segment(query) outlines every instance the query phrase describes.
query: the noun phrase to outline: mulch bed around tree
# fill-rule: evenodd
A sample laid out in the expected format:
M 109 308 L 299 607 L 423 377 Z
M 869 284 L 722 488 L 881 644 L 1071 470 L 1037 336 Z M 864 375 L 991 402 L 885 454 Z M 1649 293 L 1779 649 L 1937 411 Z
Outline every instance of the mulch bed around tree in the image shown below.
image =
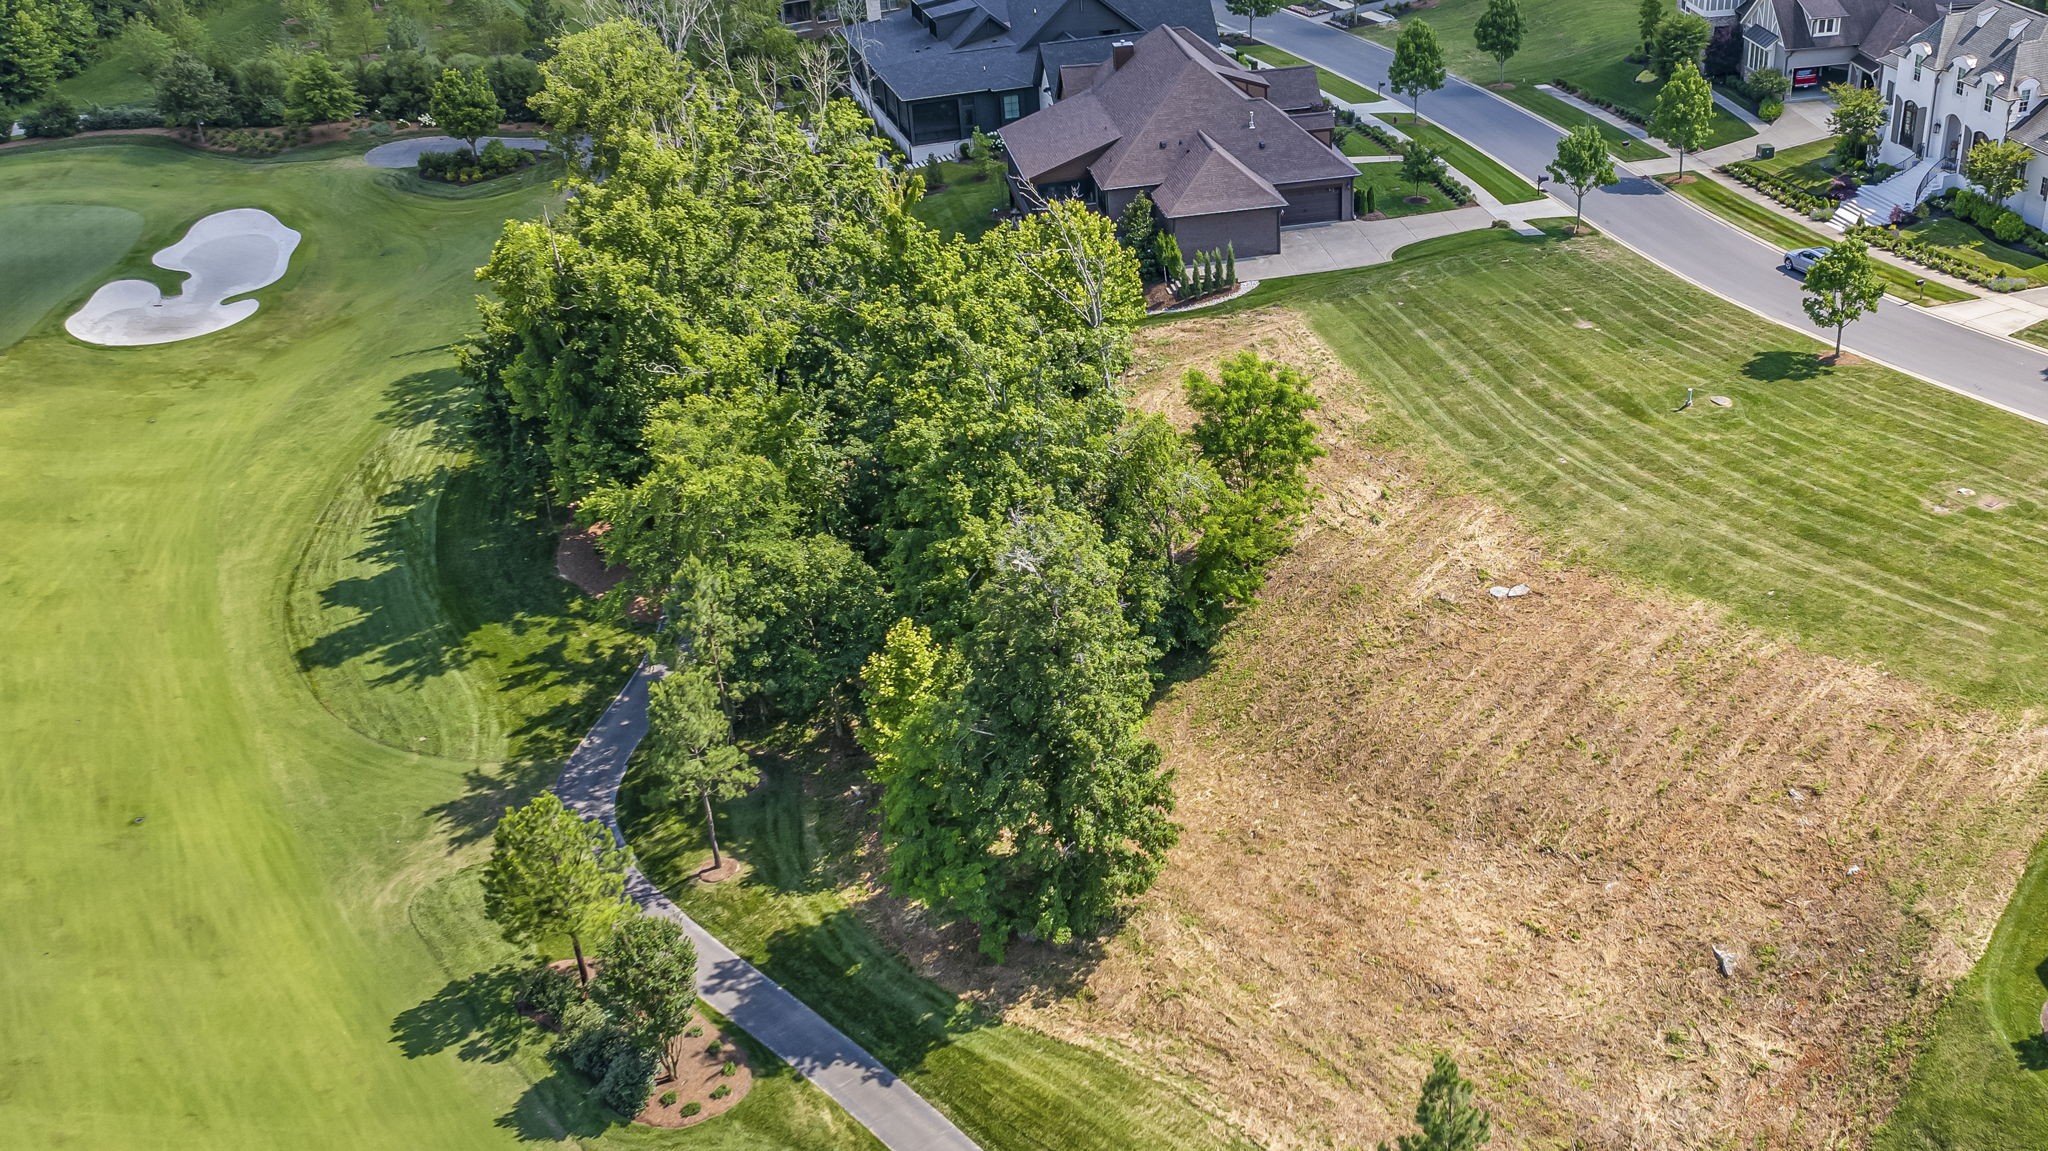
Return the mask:
M 639 1123 L 659 1127 L 685 1127 L 706 1121 L 732 1108 L 745 1096 L 753 1081 L 752 1071 L 743 1052 L 711 1021 L 700 1016 L 694 1027 L 702 1027 L 700 1035 L 680 1037 L 673 1044 L 678 1056 L 678 1075 L 672 1080 L 658 1080 L 648 1105 L 634 1120 Z M 685 1106 L 694 1101 L 702 1109 L 688 1116 L 681 1114 Z M 711 1095 L 722 1085 L 731 1089 L 724 1097 L 715 1099 Z M 734 1067 L 734 1073 L 726 1076 L 723 1069 L 729 1061 Z M 662 1101 L 670 1091 L 676 1094 L 672 1104 Z
M 565 530 L 560 538 L 555 557 L 558 574 L 591 596 L 601 596 L 621 582 L 630 572 L 625 565 L 607 565 L 597 553 L 596 542 L 609 527 L 605 523 L 582 529 L 571 527 Z

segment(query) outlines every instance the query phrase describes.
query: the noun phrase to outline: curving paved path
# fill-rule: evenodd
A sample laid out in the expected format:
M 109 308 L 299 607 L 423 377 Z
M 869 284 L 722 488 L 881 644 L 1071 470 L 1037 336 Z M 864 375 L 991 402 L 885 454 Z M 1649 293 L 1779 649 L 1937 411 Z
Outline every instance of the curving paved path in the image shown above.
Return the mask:
M 1633 174 L 1585 198 L 1585 216 L 1606 234 L 1690 282 L 1769 321 L 1814 336 L 1815 330 L 1802 311 L 1800 282 L 1777 269 L 1779 252 L 1649 180 Z M 1844 348 L 1942 387 L 1969 395 L 2036 421 L 2048 422 L 2048 355 L 2028 345 L 1973 330 L 1938 314 L 1887 298 L 1879 313 L 1850 326 Z M 1444 88 L 1421 97 L 1421 114 L 1532 180 L 1552 161 L 1561 129 L 1488 91 L 1453 75 Z M 1388 47 L 1284 11 L 1256 20 L 1257 38 L 1368 87 L 1384 83 L 1392 54 Z M 1214 3 L 1219 29 L 1241 30 L 1247 22 Z
M 643 910 L 675 920 L 693 941 L 699 958 L 698 985 L 701 998 L 807 1077 L 893 1151 L 978 1151 L 978 1146 L 904 1082 L 827 1021 L 752 966 L 684 914 L 636 867 L 628 875 L 628 894 Z M 623 843 L 615 813 L 616 795 L 632 752 L 647 731 L 647 687 L 667 671 L 662 665 L 643 663 L 570 757 L 554 788 L 565 804 L 587 818 L 599 820 Z

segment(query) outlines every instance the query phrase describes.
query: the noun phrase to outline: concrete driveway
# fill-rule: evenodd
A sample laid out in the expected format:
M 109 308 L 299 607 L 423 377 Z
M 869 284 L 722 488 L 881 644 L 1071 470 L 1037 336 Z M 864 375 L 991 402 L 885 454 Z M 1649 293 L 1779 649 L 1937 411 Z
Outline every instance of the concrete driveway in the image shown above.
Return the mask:
M 1476 205 L 1446 211 L 1379 221 L 1356 220 L 1297 226 L 1282 230 L 1280 254 L 1238 259 L 1237 266 L 1241 279 L 1267 279 L 1367 266 L 1390 261 L 1397 249 L 1420 240 L 1490 227 L 1494 218 L 1484 209 Z

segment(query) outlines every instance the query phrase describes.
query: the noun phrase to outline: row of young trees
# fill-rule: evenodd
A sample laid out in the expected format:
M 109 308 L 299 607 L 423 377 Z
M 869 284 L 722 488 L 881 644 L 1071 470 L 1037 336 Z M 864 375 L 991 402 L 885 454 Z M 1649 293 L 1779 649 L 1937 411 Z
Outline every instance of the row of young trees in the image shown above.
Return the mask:
M 866 117 L 844 100 L 779 112 L 740 70 L 693 64 L 639 25 L 617 21 L 563 39 L 534 102 L 571 157 L 566 206 L 549 218 L 509 225 L 480 275 L 495 293 L 461 362 L 479 389 L 481 446 L 508 491 L 606 523 L 605 556 L 632 569 L 630 589 L 662 604 L 674 670 L 657 695 L 654 738 L 679 799 L 743 769 L 724 748 L 731 725 L 774 715 L 856 722 L 879 779 L 890 880 L 900 891 L 980 925 L 984 949 L 997 957 L 1019 932 L 1058 942 L 1091 929 L 1154 877 L 1173 838 L 1171 781 L 1138 725 L 1163 660 L 1201 647 L 1251 594 L 1306 506 L 1310 400 L 1300 377 L 1252 359 L 1191 395 L 1203 420 L 1192 437 L 1126 408 L 1118 387 L 1143 308 L 1137 265 L 1105 219 L 1067 202 L 971 241 L 946 239 L 908 213 L 922 182 L 892 171 Z

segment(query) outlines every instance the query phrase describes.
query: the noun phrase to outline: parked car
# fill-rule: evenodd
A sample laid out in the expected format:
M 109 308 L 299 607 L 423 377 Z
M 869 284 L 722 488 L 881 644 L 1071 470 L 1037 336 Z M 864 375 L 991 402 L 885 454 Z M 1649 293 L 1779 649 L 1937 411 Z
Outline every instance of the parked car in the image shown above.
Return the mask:
M 1786 252 L 1781 266 L 1784 270 L 1803 277 L 1814 264 L 1828 254 L 1828 249 L 1819 247 L 1810 247 Z

